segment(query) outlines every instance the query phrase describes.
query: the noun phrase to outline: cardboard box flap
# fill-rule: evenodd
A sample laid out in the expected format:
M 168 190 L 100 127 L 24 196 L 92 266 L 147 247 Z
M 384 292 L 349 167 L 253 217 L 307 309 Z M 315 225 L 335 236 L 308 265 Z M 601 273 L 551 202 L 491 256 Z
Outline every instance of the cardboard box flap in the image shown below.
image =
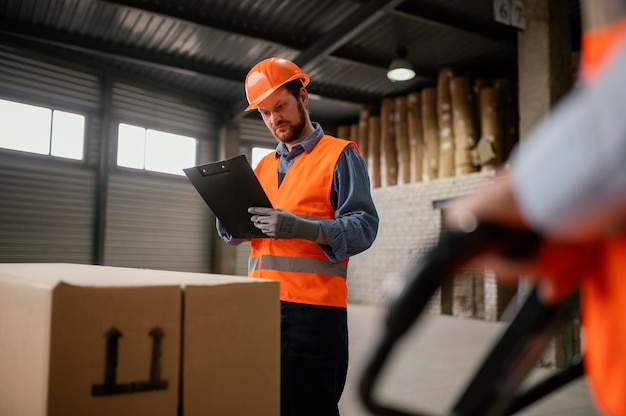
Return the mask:
M 37 263 L 33 264 L 19 263 L 0 264 L 0 281 L 10 282 L 19 279 L 20 284 L 47 289 L 51 289 L 58 285 L 61 281 L 74 286 L 97 287 L 167 286 L 174 285 L 182 286 L 193 285 L 203 286 L 208 285 L 218 285 L 232 283 L 250 283 L 255 282 L 247 277 L 201 273 L 181 272 L 107 266 L 101 266 L 74 264 L 50 263 Z

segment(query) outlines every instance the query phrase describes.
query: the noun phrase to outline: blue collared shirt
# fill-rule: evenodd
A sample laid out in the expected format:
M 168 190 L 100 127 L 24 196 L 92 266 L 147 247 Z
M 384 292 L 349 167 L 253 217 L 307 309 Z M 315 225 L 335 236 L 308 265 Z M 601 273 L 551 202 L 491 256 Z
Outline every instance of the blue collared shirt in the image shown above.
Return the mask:
M 379 220 L 377 212 L 371 196 L 369 176 L 365 162 L 353 146 L 346 146 L 339 158 L 334 170 L 331 202 L 335 210 L 334 219 L 319 221 L 327 241 L 327 245 L 319 245 L 331 262 L 337 262 L 363 252 L 371 246 L 377 234 Z M 293 146 L 290 153 L 285 144 L 281 142 L 277 145 L 275 154 L 279 159 L 279 186 L 289 169 L 300 155 L 304 152 L 311 152 L 324 135 L 322 127 L 317 123 L 313 123 L 315 130 L 311 135 L 301 142 Z M 218 219 L 216 222 L 218 233 L 223 240 L 230 244 L 236 245 L 248 240 L 234 238 L 230 236 Z

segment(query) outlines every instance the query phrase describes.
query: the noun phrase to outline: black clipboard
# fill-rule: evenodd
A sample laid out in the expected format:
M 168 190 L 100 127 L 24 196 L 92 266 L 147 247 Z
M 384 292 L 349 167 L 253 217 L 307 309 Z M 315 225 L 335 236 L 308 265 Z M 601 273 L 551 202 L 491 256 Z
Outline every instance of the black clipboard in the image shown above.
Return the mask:
M 271 203 L 260 184 L 245 155 L 241 154 L 233 158 L 182 169 L 212 211 L 232 236 L 238 238 L 267 238 L 250 220 L 251 214 L 247 211 L 249 207 L 272 207 Z

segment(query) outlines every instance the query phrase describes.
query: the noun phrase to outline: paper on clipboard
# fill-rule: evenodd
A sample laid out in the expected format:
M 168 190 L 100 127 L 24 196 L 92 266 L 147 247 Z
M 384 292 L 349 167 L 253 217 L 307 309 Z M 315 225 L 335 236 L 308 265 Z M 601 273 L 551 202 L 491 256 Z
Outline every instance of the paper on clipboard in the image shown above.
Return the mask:
M 212 211 L 232 236 L 238 238 L 268 238 L 260 230 L 256 228 L 250 220 L 251 215 L 247 211 L 249 207 L 272 207 L 271 203 L 260 184 L 244 154 L 232 158 L 183 169 L 188 178 Z

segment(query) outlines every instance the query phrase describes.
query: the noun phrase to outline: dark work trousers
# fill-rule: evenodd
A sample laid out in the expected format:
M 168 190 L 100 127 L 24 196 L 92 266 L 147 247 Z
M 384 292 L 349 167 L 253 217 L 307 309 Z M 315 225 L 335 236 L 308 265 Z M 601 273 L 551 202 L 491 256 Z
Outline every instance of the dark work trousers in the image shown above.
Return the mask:
M 286 302 L 281 302 L 281 416 L 339 416 L 338 402 L 345 386 L 348 363 L 348 345 L 347 312 L 345 308 L 310 305 Z

